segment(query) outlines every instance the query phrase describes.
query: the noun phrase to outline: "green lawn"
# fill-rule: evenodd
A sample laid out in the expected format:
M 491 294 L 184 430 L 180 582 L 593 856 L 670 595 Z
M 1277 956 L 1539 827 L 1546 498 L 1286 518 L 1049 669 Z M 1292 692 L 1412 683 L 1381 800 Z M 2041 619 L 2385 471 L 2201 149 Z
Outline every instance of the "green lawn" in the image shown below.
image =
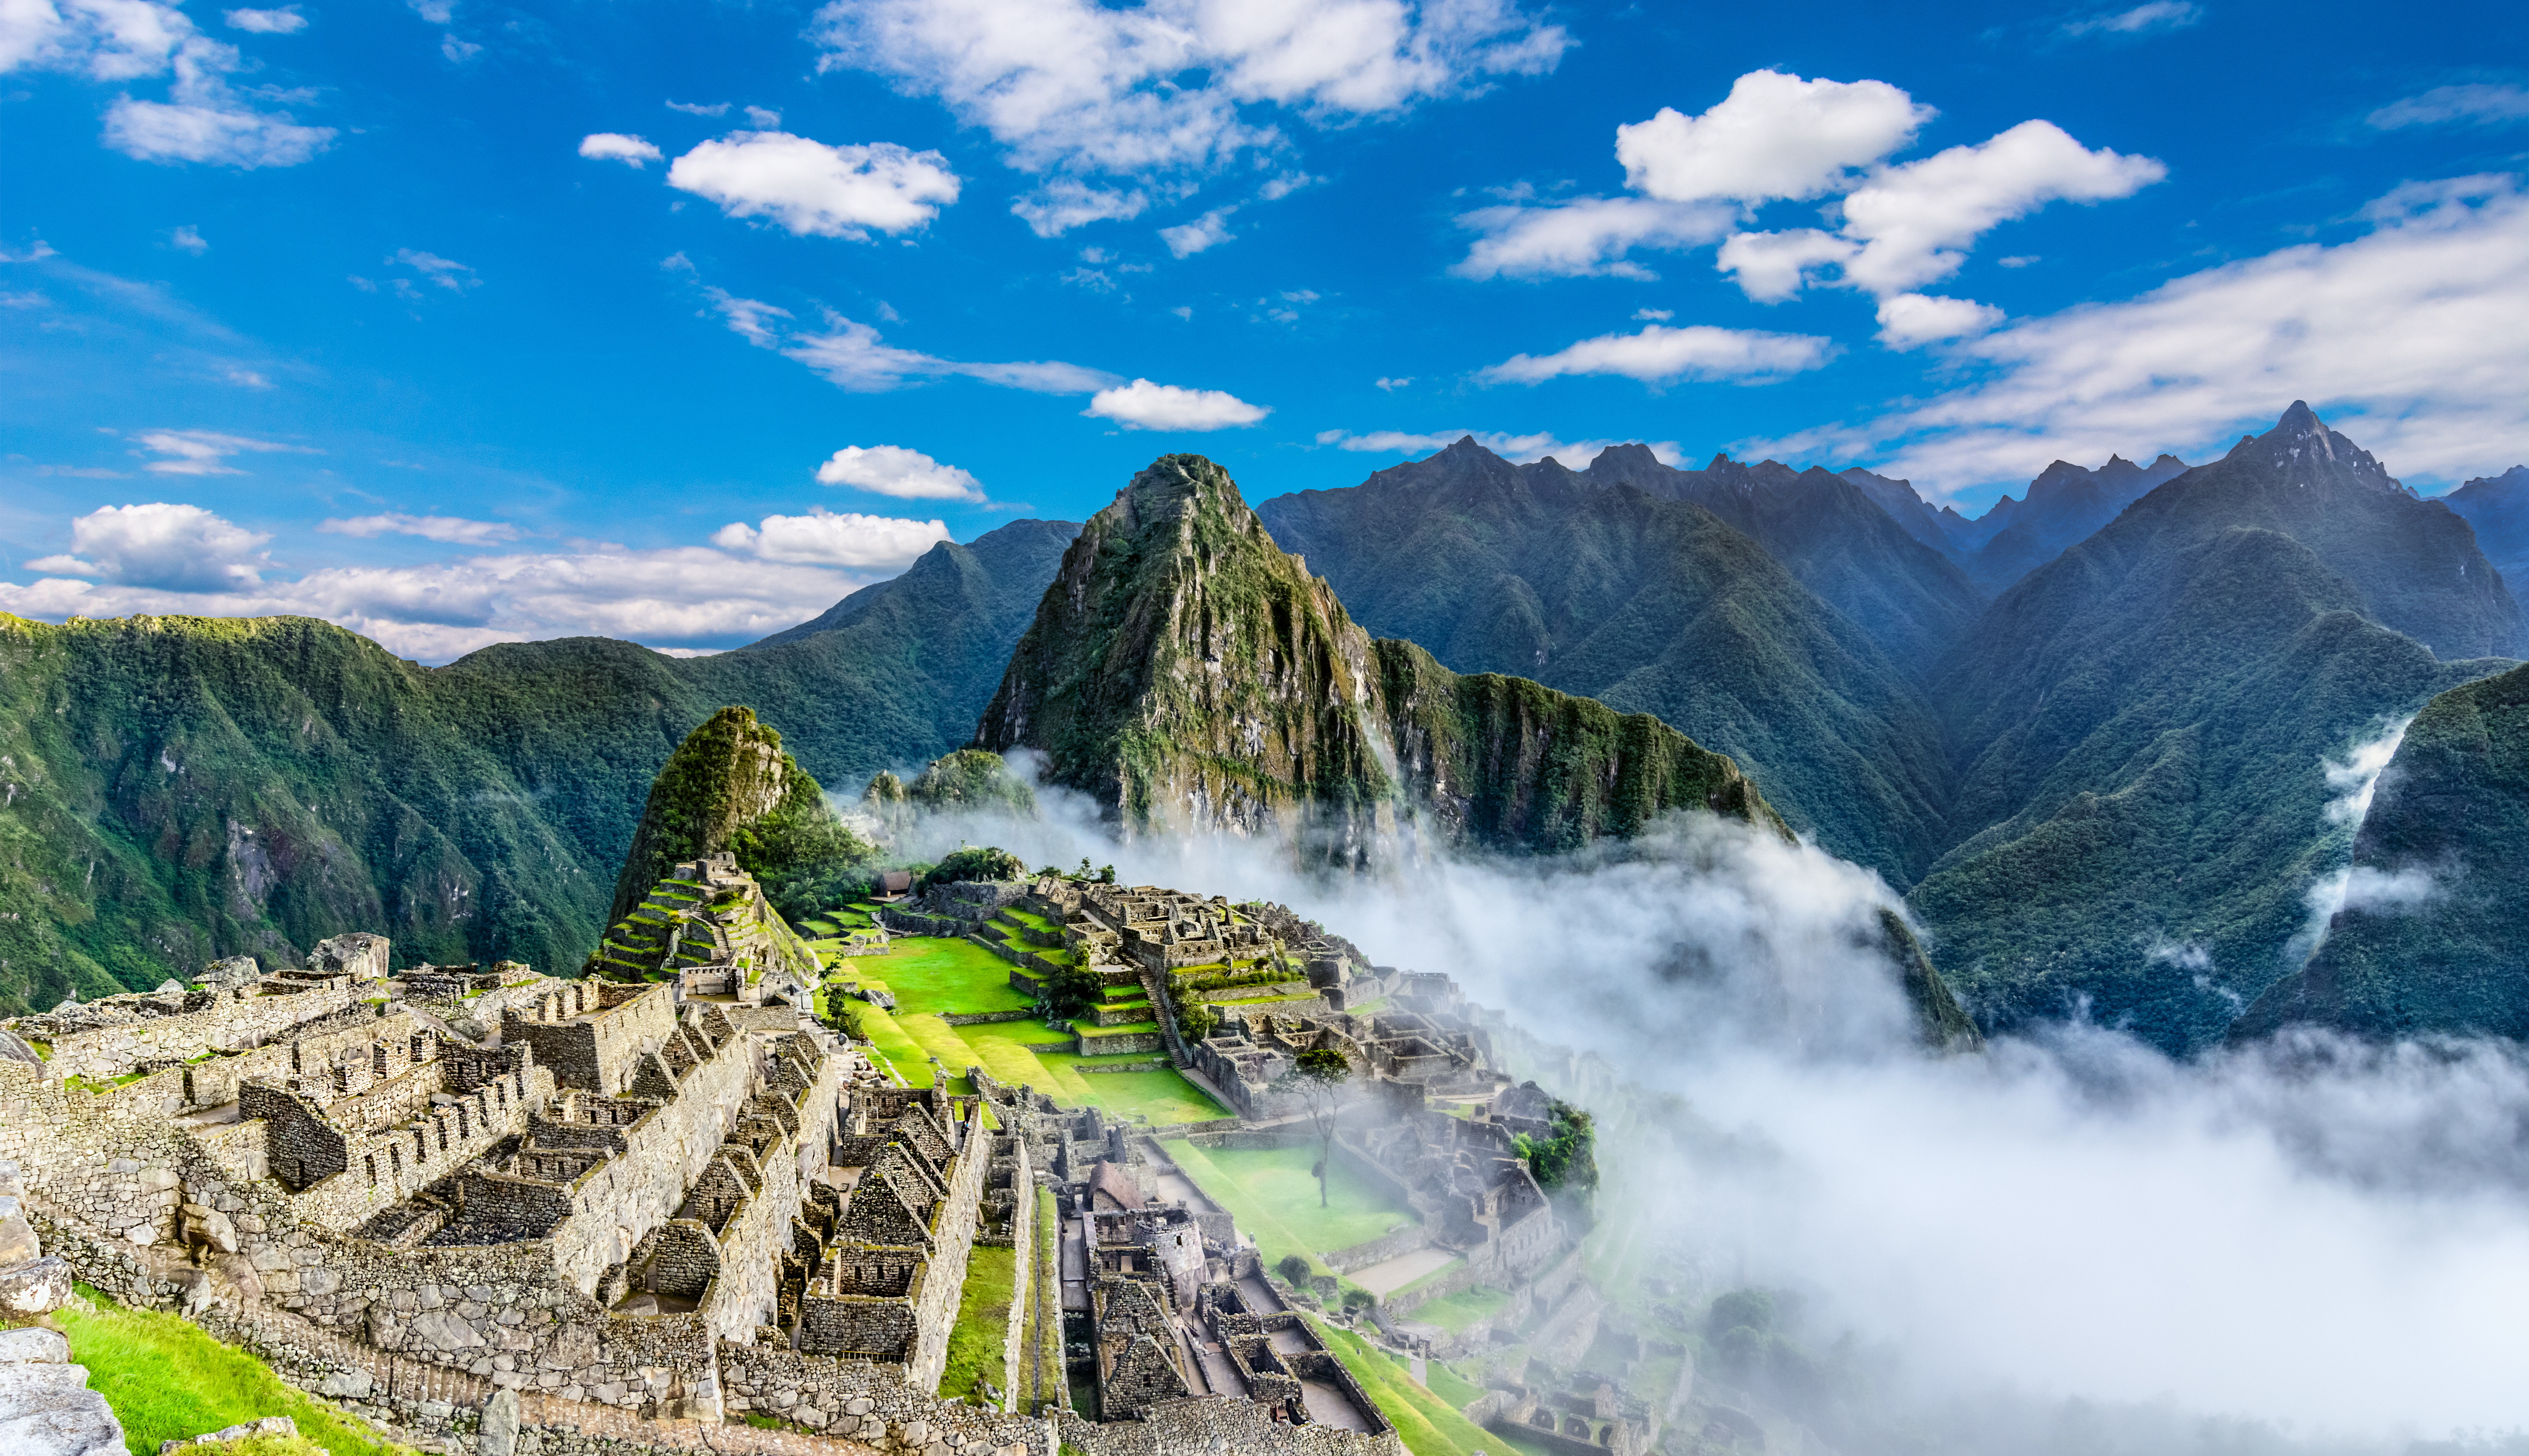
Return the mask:
M 898 1013 L 982 1012 L 1024 1009 L 1033 1004 L 1032 998 L 1009 985 L 1010 964 L 980 945 L 961 940 L 938 938 L 896 937 L 885 961 L 886 985 L 896 998 Z
M 1326 1345 L 1354 1375 L 1385 1417 L 1392 1423 L 1412 1456 L 1469 1456 L 1507 1449 L 1533 1456 L 1540 1449 L 1475 1426 L 1459 1413 L 1459 1403 L 1415 1381 L 1405 1364 L 1381 1353 L 1350 1331 L 1310 1316 L 1310 1321 Z M 1465 1384 L 1451 1376 L 1443 1382 L 1452 1386 Z
M 1016 1284 L 1016 1250 L 978 1243 L 971 1250 L 956 1321 L 952 1328 L 946 1360 L 937 1394 L 955 1400 L 975 1392 L 978 1379 L 990 1380 L 996 1388 L 1007 1389 L 1005 1363 L 1007 1326 Z
M 363 1425 L 337 1414 L 283 1383 L 270 1369 L 245 1352 L 220 1344 L 197 1326 L 171 1315 L 127 1310 L 82 1286 L 97 1308 L 94 1316 L 64 1309 L 58 1316 L 72 1343 L 73 1360 L 89 1371 L 89 1386 L 104 1396 L 125 1428 L 132 1456 L 154 1456 L 164 1440 L 186 1438 L 268 1415 L 291 1416 L 301 1435 L 334 1456 L 413 1456 L 409 1448 L 384 1441 Z
M 1430 1323 L 1455 1333 L 1463 1331 L 1479 1321 L 1492 1317 L 1508 1307 L 1512 1297 L 1508 1292 L 1481 1286 L 1477 1286 L 1443 1298 L 1427 1302 L 1397 1318 Z
M 1301 1253 L 1322 1271 L 1318 1254 L 1374 1239 L 1415 1218 L 1410 1209 L 1390 1202 L 1384 1192 L 1339 1160 L 1333 1164 L 1327 1187 L 1329 1207 L 1320 1208 L 1318 1183 L 1310 1171 L 1316 1160 L 1315 1147 L 1263 1150 L 1202 1149 L 1181 1138 L 1162 1143 L 1169 1156 L 1212 1200 L 1233 1214 L 1240 1229 L 1252 1234 L 1268 1266 L 1290 1253 Z

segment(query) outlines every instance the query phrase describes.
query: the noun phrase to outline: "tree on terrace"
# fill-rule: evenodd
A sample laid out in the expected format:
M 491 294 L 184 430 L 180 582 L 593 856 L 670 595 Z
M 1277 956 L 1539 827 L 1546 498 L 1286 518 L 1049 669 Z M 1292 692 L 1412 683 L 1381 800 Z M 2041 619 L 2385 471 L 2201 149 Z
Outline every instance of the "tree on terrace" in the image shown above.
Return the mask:
M 1327 1179 L 1335 1124 L 1348 1091 L 1353 1069 L 1340 1052 L 1327 1049 L 1316 1049 L 1300 1052 L 1293 1065 L 1272 1082 L 1271 1090 L 1300 1098 L 1320 1142 L 1320 1156 L 1315 1170 L 1320 1186 L 1321 1208 L 1328 1206 Z

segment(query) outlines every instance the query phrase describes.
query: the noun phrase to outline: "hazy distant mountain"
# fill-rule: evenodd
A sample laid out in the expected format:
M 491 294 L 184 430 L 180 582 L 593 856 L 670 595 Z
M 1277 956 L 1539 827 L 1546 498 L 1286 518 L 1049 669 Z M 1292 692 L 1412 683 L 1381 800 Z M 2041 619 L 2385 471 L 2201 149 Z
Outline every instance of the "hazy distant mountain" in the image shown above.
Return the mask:
M 1965 571 L 1986 593 L 1997 594 L 2091 534 L 2156 486 L 2188 468 L 2178 457 L 2162 454 L 2148 466 L 2139 466 L 2117 456 L 2094 471 L 2057 459 L 2033 481 L 2022 501 L 2005 497 L 1979 523 L 2001 521 L 1965 559 Z
M 2472 479 L 2441 499 L 2471 524 L 2480 547 L 2502 575 L 2516 600 L 2529 607 L 2529 466 L 2515 465 L 2501 475 Z
M 1758 542 L 1809 589 L 1866 631 L 1908 673 L 1925 674 L 1966 629 L 1983 608 L 1984 597 L 1943 554 L 1919 541 L 1854 482 L 1819 467 L 1799 472 L 1770 459 L 1751 466 L 1719 455 L 1702 470 L 1681 470 L 1663 464 L 1642 445 L 1610 447 L 1591 461 L 1585 477 L 1596 484 L 1631 484 L 1650 495 L 1697 504 Z
M 1549 461 L 1519 467 L 1466 439 L 1433 457 L 1378 472 L 1359 487 L 1276 497 L 1257 509 L 1277 542 L 1323 574 L 1358 620 L 1374 633 L 1416 641 L 1455 671 L 1516 674 L 1630 711 L 1647 712 L 1747 766 L 1778 809 L 1833 851 L 1877 869 L 1902 888 L 1938 854 L 1948 775 L 1935 721 L 1916 689 L 1854 620 L 1822 603 L 1757 543 L 1699 507 L 1599 482 Z
M 2347 830 L 2331 829 L 2322 761 L 2497 663 L 2437 661 L 2521 651 L 2525 625 L 2460 520 L 2438 503 L 2416 499 L 2362 451 L 2296 403 L 2274 429 L 2169 482 L 2000 598 L 1937 687 L 1962 777 L 1950 828 L 1959 840 L 1911 893 L 1936 935 L 1935 954 L 1969 999 L 1999 1021 L 2063 1014 L 2077 1002 L 2171 1049 L 2201 1045 L 2286 970 L 2284 951 L 2304 921 L 2303 891 L 2339 859 Z
M 1890 515 L 1912 537 L 1956 563 L 1960 557 L 1941 513 L 1913 489 L 1910 480 L 1890 478 L 1856 466 L 1839 472 Z
M 1780 821 L 1737 764 L 1645 714 L 1621 716 L 1604 705 L 1505 674 L 1456 675 L 1409 641 L 1375 640 L 1353 620 L 1331 587 L 1279 548 L 1222 468 L 1199 455 L 1162 456 L 1086 524 L 1066 553 L 977 728 L 974 747 L 1001 753 L 1023 746 L 1044 754 L 1046 779 L 1091 795 L 1126 834 L 1226 831 L 1288 841 L 1310 858 L 1343 865 L 1375 862 L 1428 834 L 1444 843 L 1561 852 L 1604 836 L 1629 836 L 1665 811 L 1697 807 L 1779 831 Z
M 2303 1020 L 2383 1037 L 2441 1031 L 2529 1038 L 2529 666 L 2444 692 L 2419 712 L 2382 777 L 2355 843 L 2346 898 L 2307 966 L 2263 995 L 2234 1027 L 2233 1036 L 2253 1036 Z

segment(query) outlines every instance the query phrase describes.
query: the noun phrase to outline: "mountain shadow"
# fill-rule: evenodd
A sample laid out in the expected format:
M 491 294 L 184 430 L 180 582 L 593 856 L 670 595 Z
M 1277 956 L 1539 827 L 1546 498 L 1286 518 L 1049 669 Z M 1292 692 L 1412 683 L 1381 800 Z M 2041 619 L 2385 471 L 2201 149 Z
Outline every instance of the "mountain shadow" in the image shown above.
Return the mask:
M 2529 611 L 2529 466 L 2515 465 L 2499 476 L 2473 478 L 2441 499 L 2471 525 L 2483 552 L 2501 573 L 2515 599 Z
M 1277 543 L 1307 560 L 1371 632 L 1419 642 L 1454 672 L 1514 674 L 1631 712 L 1646 712 L 1743 764 L 1785 817 L 1834 852 L 1875 869 L 1902 889 L 1938 855 L 1950 783 L 1935 719 L 1918 692 L 1867 632 L 1816 597 L 1765 549 L 1701 507 L 1569 471 L 1551 459 L 1517 467 L 1468 439 L 1425 459 L 1377 472 L 1360 487 L 1276 497 L 1257 509 Z

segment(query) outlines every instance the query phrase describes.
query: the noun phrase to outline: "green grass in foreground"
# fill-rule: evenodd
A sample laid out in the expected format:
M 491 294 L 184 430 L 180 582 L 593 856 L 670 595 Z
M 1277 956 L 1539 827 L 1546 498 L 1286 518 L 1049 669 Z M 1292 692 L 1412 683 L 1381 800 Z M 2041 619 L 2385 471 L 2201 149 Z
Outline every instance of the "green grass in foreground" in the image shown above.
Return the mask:
M 976 1391 L 979 1378 L 1006 1391 L 1005 1343 L 1016 1279 L 1016 1250 L 978 1243 L 971 1250 L 956 1321 L 952 1327 L 946 1361 L 937 1393 L 945 1398 L 960 1399 Z
M 1171 1159 L 1215 1202 L 1235 1216 L 1239 1228 L 1252 1234 L 1268 1266 L 1290 1253 L 1304 1254 L 1319 1271 L 1325 1271 L 1318 1255 L 1379 1237 L 1415 1217 L 1411 1211 L 1388 1201 L 1384 1192 L 1339 1160 L 1334 1164 L 1328 1182 L 1329 1207 L 1320 1208 L 1318 1184 L 1309 1171 L 1317 1159 L 1315 1147 L 1263 1150 L 1202 1149 L 1183 1139 L 1168 1139 L 1162 1144 Z
M 304 1438 L 334 1456 L 413 1456 L 410 1449 L 380 1439 L 360 1424 L 337 1414 L 283 1383 L 271 1370 L 247 1353 L 222 1344 L 195 1325 L 169 1314 L 127 1310 L 81 1286 L 98 1311 L 92 1316 L 66 1309 L 58 1317 L 72 1344 L 73 1360 L 89 1371 L 89 1386 L 104 1396 L 125 1428 L 133 1456 L 154 1456 L 162 1441 L 189 1437 L 266 1416 L 289 1416 Z

